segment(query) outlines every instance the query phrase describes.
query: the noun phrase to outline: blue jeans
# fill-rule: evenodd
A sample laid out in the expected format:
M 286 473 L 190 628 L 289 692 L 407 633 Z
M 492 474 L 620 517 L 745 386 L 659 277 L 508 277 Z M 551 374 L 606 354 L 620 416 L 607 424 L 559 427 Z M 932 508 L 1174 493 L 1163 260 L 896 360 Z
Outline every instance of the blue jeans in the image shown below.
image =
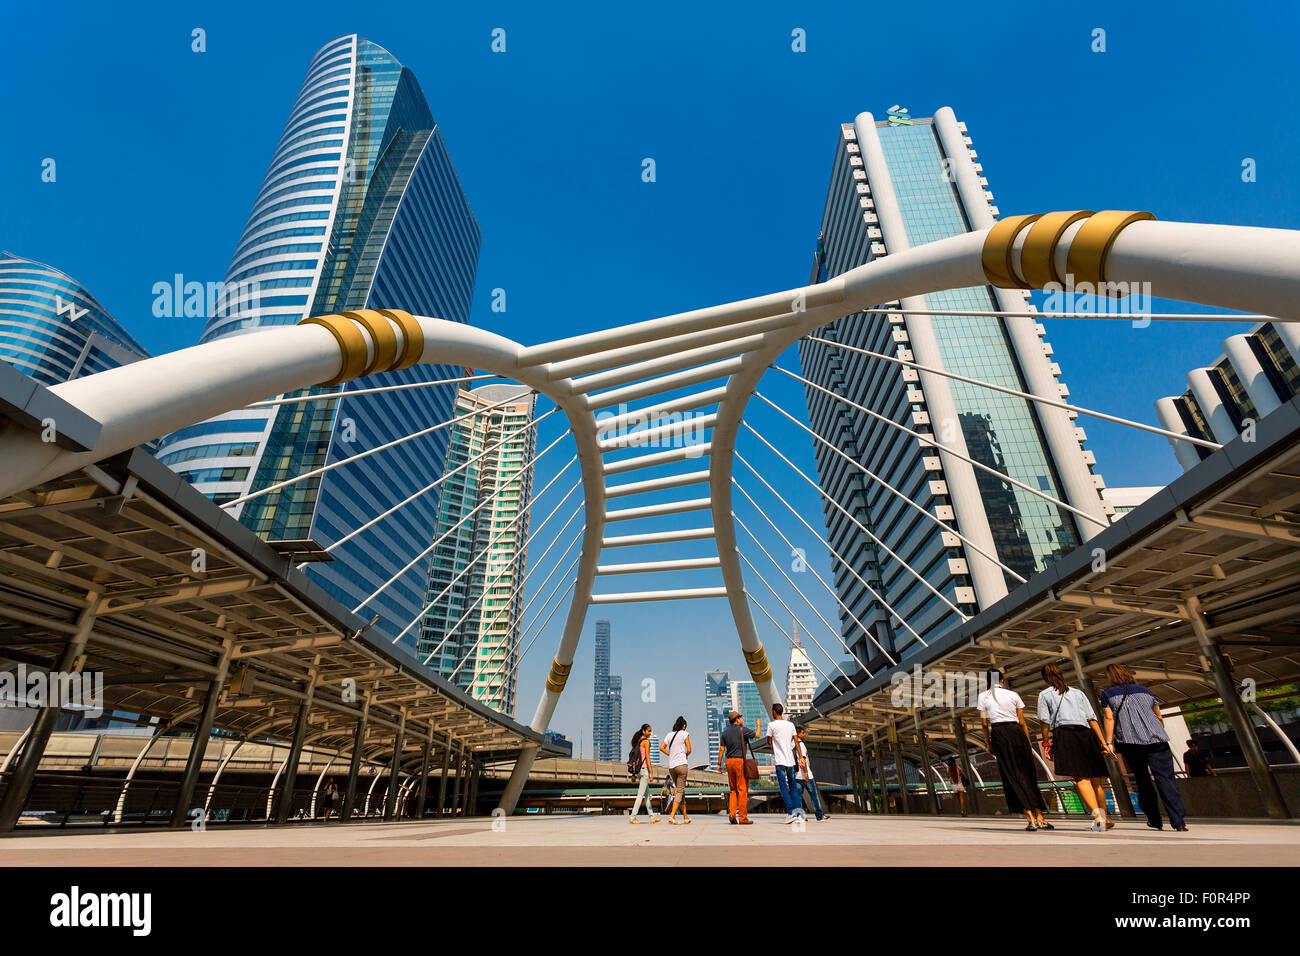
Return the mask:
M 777 765 L 775 769 L 779 789 L 788 815 L 793 814 L 799 806 L 799 793 L 795 779 L 796 768 L 792 766 L 785 766 Z
M 810 796 L 812 805 L 815 811 L 816 818 L 820 820 L 824 815 L 819 799 L 818 793 L 814 779 L 797 780 L 799 788 L 798 797 L 801 806 L 803 794 L 806 793 Z

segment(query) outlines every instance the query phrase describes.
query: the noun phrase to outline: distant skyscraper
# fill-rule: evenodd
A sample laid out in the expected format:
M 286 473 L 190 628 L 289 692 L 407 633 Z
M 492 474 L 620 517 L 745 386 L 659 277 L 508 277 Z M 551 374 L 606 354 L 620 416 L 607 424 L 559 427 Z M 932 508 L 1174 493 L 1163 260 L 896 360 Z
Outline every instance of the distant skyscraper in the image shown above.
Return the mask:
M 1041 326 L 1028 319 L 951 315 L 942 317 L 879 311 L 845 316 L 818 335 L 837 344 L 801 341 L 798 352 L 804 373 L 811 381 L 923 436 L 921 441 L 812 388 L 805 392 L 812 428 L 842 453 L 871 471 L 872 478 L 818 442 L 814 444 L 821 486 L 837 506 L 823 504 L 829 544 L 852 565 L 832 564 L 837 595 L 853 616 L 841 610 L 841 631 L 860 659 L 873 669 L 886 663 L 882 647 L 897 659 L 960 623 L 961 617 L 937 592 L 968 616 L 995 603 L 1014 582 L 985 553 L 1027 578 L 1103 528 L 931 445 L 929 438 L 1103 521 L 1109 509 L 1098 493 L 1103 484 L 1068 412 L 850 351 L 851 346 L 1055 399 L 1067 394 Z M 897 107 L 880 123 L 869 112 L 840 127 L 811 280 L 818 283 L 876 258 L 994 224 L 997 213 L 964 125 L 945 107 L 931 119 L 913 118 Z M 910 310 L 1027 311 L 1026 293 L 976 286 L 882 304 Z M 940 518 L 979 548 L 979 552 L 930 519 Z M 893 557 L 860 529 L 865 528 L 888 547 Z M 916 633 L 906 630 L 884 602 Z
M 1226 443 L 1238 437 L 1250 421 L 1256 422 L 1300 393 L 1300 329 L 1285 322 L 1267 322 L 1256 326 L 1248 333 L 1231 336 L 1223 342 L 1224 354 L 1210 366 L 1192 370 L 1186 377 L 1189 387 L 1181 396 L 1162 398 L 1155 403 L 1161 426 L 1168 430 L 1206 440 Z M 1211 453 L 1211 449 L 1170 439 L 1179 462 L 1186 471 Z
M 731 697 L 729 672 L 722 670 L 705 672 L 705 700 L 709 762 L 709 768 L 716 768 L 718 759 L 720 744 L 720 733 L 725 725 L 726 718 L 731 708 Z
M 796 624 L 788 669 L 785 702 L 786 716 L 795 716 L 807 712 L 811 707 L 817 688 L 817 680 L 813 666 L 801 643 Z
M 441 489 L 425 604 L 433 604 L 421 622 L 417 656 L 422 660 L 435 653 L 429 664 L 492 708 L 513 716 L 515 705 L 516 671 L 526 554 L 522 545 L 528 536 L 528 512 L 532 491 L 532 467 L 536 428 L 530 427 L 536 402 L 531 390 L 523 386 L 498 384 L 459 391 L 448 443 L 445 471 L 449 476 Z
M 593 735 L 595 760 L 621 760 L 625 752 L 622 748 L 622 721 L 621 676 L 610 676 L 610 623 L 602 620 L 595 623 L 595 654 L 593 712 L 594 731 Z
M 227 271 L 221 305 L 207 320 L 202 341 L 298 322 L 305 317 L 362 309 L 397 309 L 458 322 L 468 322 L 481 235 L 432 112 L 413 74 L 384 49 L 354 34 L 330 41 L 312 58 Z M 379 615 L 378 631 L 414 645 L 427 577 L 427 562 L 414 560 L 432 542 L 439 493 L 417 493 L 442 472 L 447 432 L 439 430 L 229 509 L 242 523 L 286 552 L 330 546 L 364 523 L 411 497 L 400 511 L 331 551 L 333 561 L 308 564 L 307 575 L 350 608 L 395 578 L 362 612 Z M 167 437 L 161 456 L 188 482 L 220 504 L 449 420 L 456 394 L 454 384 L 344 398 L 348 389 L 443 380 L 464 375 L 460 367 L 417 365 L 366 377 L 355 385 L 316 387 L 303 394 L 340 395 L 329 400 L 236 410 L 180 430 Z
M 660 744 L 660 739 L 658 735 L 652 734 L 650 740 L 651 763 L 654 765 L 660 765 L 662 761 L 662 755 L 659 750 Z
M 89 374 L 124 365 L 150 356 L 84 287 L 56 268 L 6 252 L 0 252 L 0 358 L 44 385 L 55 385 Z

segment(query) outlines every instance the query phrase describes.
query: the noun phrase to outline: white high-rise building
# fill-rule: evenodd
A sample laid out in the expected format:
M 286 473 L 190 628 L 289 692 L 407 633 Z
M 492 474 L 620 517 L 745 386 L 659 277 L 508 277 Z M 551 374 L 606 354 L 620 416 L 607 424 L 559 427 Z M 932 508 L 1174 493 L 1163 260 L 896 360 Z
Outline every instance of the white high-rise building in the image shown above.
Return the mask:
M 807 712 L 811 707 L 817 688 L 817 680 L 812 663 L 803 647 L 795 624 L 792 649 L 787 674 L 785 704 L 787 716 L 796 716 Z

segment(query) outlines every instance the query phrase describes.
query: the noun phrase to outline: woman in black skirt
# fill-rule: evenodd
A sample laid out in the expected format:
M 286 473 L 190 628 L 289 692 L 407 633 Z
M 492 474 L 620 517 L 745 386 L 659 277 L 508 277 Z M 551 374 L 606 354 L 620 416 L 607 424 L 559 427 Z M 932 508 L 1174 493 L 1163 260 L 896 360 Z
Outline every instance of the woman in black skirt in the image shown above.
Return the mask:
M 1073 779 L 1081 797 L 1092 813 L 1092 831 L 1102 831 L 1112 829 L 1114 824 L 1107 816 L 1105 808 L 1105 782 L 1108 774 L 1104 756 L 1109 752 L 1092 704 L 1081 689 L 1068 687 L 1059 665 L 1050 662 L 1042 667 L 1041 674 L 1048 685 L 1038 696 L 1037 713 L 1044 752 L 1054 761 L 1055 774 Z
M 1037 783 L 1030 747 L 1030 735 L 1023 716 L 1024 704 L 1018 693 L 1002 687 L 1000 672 L 989 671 L 990 687 L 980 694 L 977 703 L 989 751 L 996 759 L 1008 807 L 1014 813 L 1024 812 L 1027 820 L 1026 830 L 1032 832 L 1040 829 L 1053 830 L 1053 826 L 1043 818 L 1045 808 Z

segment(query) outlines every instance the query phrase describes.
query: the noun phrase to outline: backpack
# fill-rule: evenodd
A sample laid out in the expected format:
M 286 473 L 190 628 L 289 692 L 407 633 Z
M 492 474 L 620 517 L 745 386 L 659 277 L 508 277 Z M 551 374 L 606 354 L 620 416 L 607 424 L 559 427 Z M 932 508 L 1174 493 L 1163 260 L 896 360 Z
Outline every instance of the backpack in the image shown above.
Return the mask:
M 627 770 L 630 777 L 637 777 L 641 768 L 642 762 L 642 756 L 639 742 L 630 749 L 627 761 Z

